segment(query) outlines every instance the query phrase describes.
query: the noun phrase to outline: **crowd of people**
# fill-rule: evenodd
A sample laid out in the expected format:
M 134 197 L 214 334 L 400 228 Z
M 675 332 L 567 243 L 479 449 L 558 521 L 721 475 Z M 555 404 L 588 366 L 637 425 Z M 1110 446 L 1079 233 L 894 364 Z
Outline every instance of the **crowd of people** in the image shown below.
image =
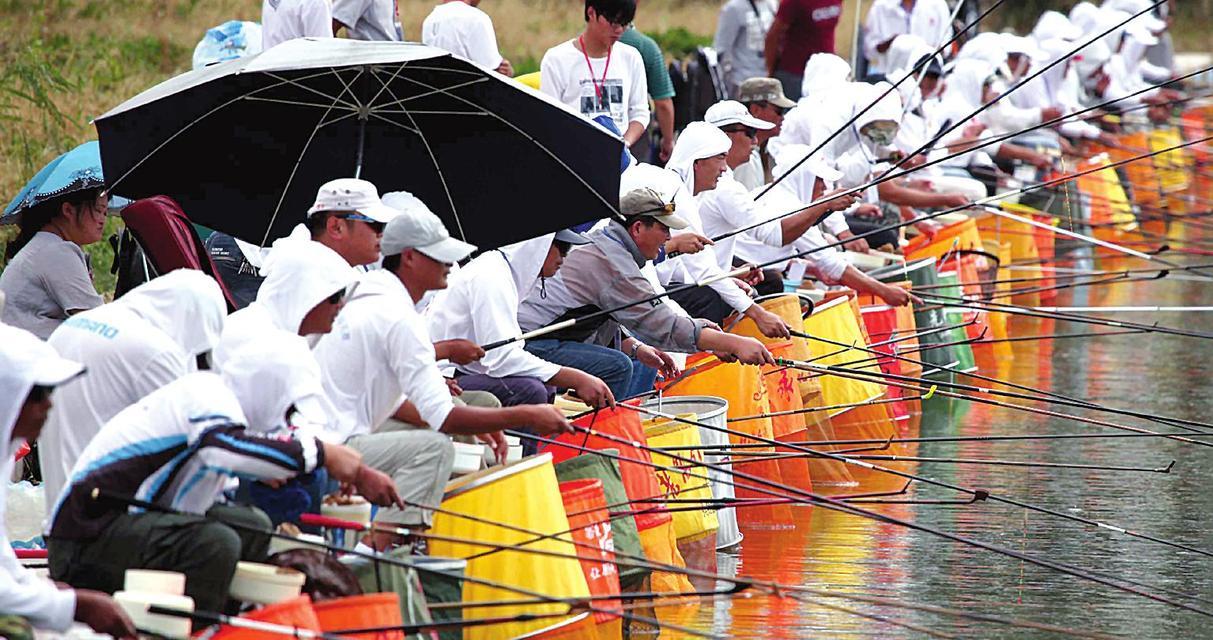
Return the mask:
M 585 29 L 542 56 L 539 90 L 618 136 L 633 150 L 656 128 L 655 145 L 643 156 L 625 153 L 617 218 L 484 251 L 452 236 L 426 203 L 406 191 L 382 194 L 366 180 L 338 177 L 321 186 L 295 231 L 264 249 L 240 245 L 254 294 L 232 314 L 220 283 L 196 270 L 161 274 L 108 304 L 94 289 L 82 247 L 100 240 L 109 202 L 102 188 L 65 193 L 25 212 L 0 280 L 0 470 L 8 479 L 18 447 L 35 440 L 48 506 L 45 535 L 53 584 L 20 567 L 5 541 L 0 556 L 0 612 L 54 630 L 76 621 L 119 637 L 133 635 L 130 622 L 105 594 L 120 589 L 127 568 L 179 570 L 199 609 L 222 611 L 237 561 L 264 559 L 268 540 L 249 531 L 274 525 L 265 509 L 293 486 L 317 498 L 331 491 L 358 494 L 380 507 L 375 520 L 391 526 L 363 536 L 367 552 L 407 547 L 424 554 L 423 538 L 453 470 L 453 440 L 485 443 L 493 464 L 505 461 L 507 427 L 548 437 L 572 429 L 552 399 L 566 390 L 591 407 L 607 407 L 679 375 L 683 355 L 706 351 L 750 365 L 775 363 L 763 342 L 728 332 L 731 323 L 750 317 L 766 337 L 787 337 L 792 329 L 754 298 L 784 290 L 785 279 L 870 293 L 895 306 L 912 302 L 912 293 L 867 277 L 842 252 L 896 251 L 905 233 L 934 234 L 922 212 L 964 206 L 1005 184 L 1010 165 L 1050 169 L 1058 155 L 1083 139 L 1107 139 L 1100 126 L 1077 119 L 990 142 L 1132 92 L 1118 106 L 1164 104 L 1172 94 L 1151 87 L 1173 73 L 1152 54 L 1167 26 L 1165 13 L 1128 19 L 1151 5 L 1147 0 L 1106 0 L 1101 8 L 1083 1 L 1067 14 L 1047 10 L 1029 35 L 984 32 L 952 47 L 953 15 L 944 0 L 876 0 L 865 25 L 866 78 L 832 52 L 841 0 L 729 0 L 722 7 L 715 45 L 729 94 L 675 133 L 672 86 L 657 44 L 634 28 L 637 0 L 585 0 Z M 392 0 L 264 0 L 264 47 L 302 36 L 402 40 Z M 477 0 L 454 0 L 436 6 L 422 25 L 421 39 L 508 77 L 513 73 Z M 928 164 L 908 177 L 865 186 L 892 168 Z M 517 336 L 555 323 L 562 329 L 522 342 Z M 993 102 L 1039 67 L 1061 61 L 1045 72 Z

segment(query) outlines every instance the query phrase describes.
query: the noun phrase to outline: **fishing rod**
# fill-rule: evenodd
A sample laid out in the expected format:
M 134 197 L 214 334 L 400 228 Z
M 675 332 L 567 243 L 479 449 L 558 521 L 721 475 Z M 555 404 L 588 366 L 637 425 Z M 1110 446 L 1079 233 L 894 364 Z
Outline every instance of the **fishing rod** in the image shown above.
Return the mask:
M 911 529 L 991 552 L 1129 593 L 1208 616 L 1213 616 L 1213 612 L 1132 586 L 1132 581 L 1121 578 L 1110 579 L 1058 561 L 1054 561 L 914 522 L 865 509 L 822 495 L 739 471 L 732 471 L 706 462 L 701 466 L 729 472 L 734 476 L 759 485 L 755 491 L 779 496 L 771 488 L 804 497 L 805 503 Z M 714 426 L 629 405 L 616 405 L 709 429 L 720 429 Z M 630 446 L 636 446 L 640 443 L 575 426 L 576 430 Z M 571 445 L 553 439 L 523 432 L 512 432 L 517 436 L 566 447 Z M 603 451 L 596 451 L 599 456 L 639 463 L 649 467 L 652 463 L 616 455 Z M 877 471 L 880 467 L 863 461 L 854 460 L 850 463 Z M 750 434 L 741 434 L 746 437 L 760 440 L 763 438 Z M 677 457 L 665 452 L 666 457 Z M 642 445 L 637 448 L 652 449 Z M 583 448 L 572 445 L 574 449 Z
M 966 25 L 951 38 L 928 56 L 923 56 L 901 79 L 894 83 L 878 97 L 854 115 L 845 123 L 834 131 L 786 172 L 774 180 L 753 198 L 757 200 L 773 189 L 783 178 L 797 169 L 812 156 L 819 152 L 839 135 L 850 128 L 861 117 L 883 100 L 914 74 L 922 72 L 944 51 L 968 31 L 974 27 L 1002 4 L 1006 0 L 997 0 L 991 6 L 980 14 L 971 22 Z
M 1038 282 L 1061 279 L 1074 279 L 1086 277 L 1117 276 L 1128 276 L 1136 274 L 1156 274 L 1149 279 L 1161 279 L 1175 276 L 1170 269 L 1146 268 L 1106 270 L 1088 270 L 1057 268 L 1048 268 L 1049 270 L 1062 272 L 1053 275 L 981 280 L 961 283 L 967 285 L 977 285 L 981 286 Z M 928 291 L 956 286 L 951 284 L 934 284 L 930 285 L 915 285 L 913 291 Z M 1213 268 L 1213 263 L 1194 265 L 1186 265 L 1190 268 Z M 1204 279 L 1193 279 L 1192 281 L 1209 282 Z
M 1185 425 L 1213 430 L 1213 424 L 1154 415 L 1125 409 L 1118 409 L 1059 393 L 1036 389 L 1023 385 L 973 372 L 962 372 L 958 371 L 954 373 L 974 379 L 1022 391 L 1030 391 L 1040 395 L 1034 395 L 942 381 L 933 383 L 955 389 L 979 393 L 984 393 L 1017 399 L 1057 404 L 1074 408 L 1084 408 L 1112 414 L 1144 419 L 1173 426 Z M 886 353 L 854 345 L 849 348 L 862 352 L 872 353 L 899 361 L 918 364 L 922 362 L 899 355 Z M 847 346 L 845 343 L 793 330 L 793 336 L 833 345 Z M 925 379 L 905 377 L 911 382 L 924 383 Z
M 687 291 L 732 277 L 737 277 L 748 273 L 754 268 L 764 268 L 784 263 L 793 258 L 798 258 L 829 249 L 838 247 L 858 239 L 863 239 L 885 231 L 900 228 L 960 211 L 964 209 L 1044 188 L 1112 167 L 1130 163 L 1149 156 L 1128 158 L 1106 166 L 1073 173 L 1040 183 L 993 195 L 967 204 L 917 216 L 912 219 L 879 227 L 850 237 L 756 265 L 744 267 L 706 278 L 698 282 L 690 283 L 648 296 L 642 299 L 621 304 L 609 309 L 601 310 L 561 321 L 517 335 L 480 346 L 487 351 L 517 342 L 531 339 L 574 326 L 589 320 L 610 315 L 631 307 L 652 302 L 673 294 Z M 1201 139 L 1187 142 L 1152 153 L 1157 154 L 1173 149 L 1182 148 L 1213 139 L 1211 135 Z M 1168 265 L 1177 270 L 1184 270 L 1182 266 Z
M 1157 0 L 1149 6 L 1143 9 L 1087 40 L 1066 53 L 1017 81 L 990 101 L 983 104 L 974 111 L 963 118 L 957 118 L 955 122 L 946 123 L 944 127 L 931 139 L 890 167 L 886 172 L 898 169 L 910 158 L 923 152 L 927 147 L 931 146 L 948 134 L 962 126 L 992 106 L 1059 64 L 1069 63 L 1070 59 L 1087 47 L 1121 28 L 1129 22 L 1149 12 L 1168 0 Z M 1169 82 L 1158 86 L 1165 86 Z
M 986 499 L 1094 527 L 1110 530 L 1134 539 L 1143 540 L 1206 556 L 1213 557 L 1213 553 L 1193 546 L 1134 531 L 1081 516 L 1001 496 L 983 490 Z M 876 465 L 829 452 L 802 447 L 791 446 L 786 443 L 743 432 L 736 432 L 738 436 L 761 442 L 765 441 L 774 445 L 861 467 L 873 471 L 881 472 L 922 483 L 948 489 L 972 496 L 978 494 L 976 490 L 927 477 L 901 471 L 893 468 Z M 629 405 L 619 405 L 648 414 L 676 420 L 704 428 L 720 430 L 720 427 L 656 412 L 640 407 Z M 940 391 L 945 396 L 958 395 Z M 814 365 L 806 365 L 814 369 L 821 368 Z M 856 379 L 866 379 L 862 376 L 855 376 Z M 594 435 L 602 436 L 601 432 Z
M 1137 306 L 1046 306 L 1028 307 L 1037 311 L 1056 312 L 1110 313 L 1139 312 L 1213 312 L 1213 306 L 1175 306 L 1139 305 Z
M 1213 334 L 1168 327 L 1155 324 L 1150 325 L 1127 321 L 1106 319 L 1093 316 L 1064 312 L 1039 311 L 1033 307 L 975 299 L 970 299 L 925 292 L 918 297 L 927 301 L 947 307 L 955 307 L 989 311 L 1021 316 L 1040 318 L 1125 329 L 1134 329 L 1149 333 L 1158 333 L 1192 338 L 1211 339 Z
M 808 447 L 823 446 L 842 446 L 866 444 L 886 444 L 976 442 L 1021 441 L 1083 439 L 1132 438 L 1154 438 L 1174 435 L 1190 437 L 1213 437 L 1213 433 L 1197 433 L 1177 432 L 1175 433 L 1080 433 L 1046 434 L 980 435 L 974 436 L 934 436 L 882 439 L 856 439 L 789 441 L 786 443 Z M 721 455 L 734 455 L 738 449 L 769 448 L 769 445 L 758 443 L 729 444 L 727 449 L 720 449 L 718 445 L 681 445 L 661 448 L 665 450 L 683 450 L 717 453 Z
M 1075 463 L 1057 463 L 996 459 L 906 456 L 891 454 L 852 454 L 844 452 L 835 452 L 839 455 L 852 460 L 872 460 L 892 462 L 920 462 L 947 464 L 1001 466 L 1115 472 L 1133 472 L 1163 474 L 1169 474 L 1177 461 L 1173 460 L 1163 466 L 1147 467 L 1085 464 Z M 818 456 L 805 453 L 773 453 L 764 455 L 743 454 L 754 456 L 731 462 L 734 466 L 748 462 L 762 462 L 814 458 Z
M 530 597 L 543 599 L 552 604 L 570 604 L 569 599 L 552 596 L 526 588 L 455 572 L 447 571 L 393 557 L 353 550 L 319 541 L 303 539 L 244 523 L 224 521 L 224 524 L 232 528 L 256 534 L 321 548 L 331 552 L 345 554 L 381 563 L 481 585 Z M 180 511 L 161 505 L 120 494 L 95 486 L 90 493 L 94 501 L 109 502 L 156 512 L 183 515 Z M 619 614 L 608 609 L 586 606 L 590 612 L 617 615 L 630 620 L 673 630 L 697 637 L 712 638 L 716 636 L 675 624 L 663 622 L 654 618 L 630 613 Z

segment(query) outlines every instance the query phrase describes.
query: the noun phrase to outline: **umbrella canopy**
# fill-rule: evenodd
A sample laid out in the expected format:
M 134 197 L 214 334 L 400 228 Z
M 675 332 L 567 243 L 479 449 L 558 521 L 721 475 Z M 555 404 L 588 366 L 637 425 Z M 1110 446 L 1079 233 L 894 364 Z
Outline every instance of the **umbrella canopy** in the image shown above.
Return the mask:
M 303 221 L 321 183 L 358 173 L 383 191 L 408 190 L 426 202 L 454 235 L 483 248 L 497 247 L 591 220 L 617 215 L 621 140 L 544 95 L 438 49 L 417 44 L 336 39 L 292 40 L 256 55 L 213 65 L 177 76 L 125 102 L 96 121 L 103 162 L 111 187 L 132 198 L 163 194 L 173 197 L 194 221 L 259 245 L 288 234 L 293 226 Z
M 0 224 L 18 224 L 23 212 L 53 198 L 77 191 L 105 186 L 98 141 L 89 141 L 55 158 L 32 177 L 7 206 L 0 217 Z M 119 208 L 128 201 L 113 197 L 110 208 Z

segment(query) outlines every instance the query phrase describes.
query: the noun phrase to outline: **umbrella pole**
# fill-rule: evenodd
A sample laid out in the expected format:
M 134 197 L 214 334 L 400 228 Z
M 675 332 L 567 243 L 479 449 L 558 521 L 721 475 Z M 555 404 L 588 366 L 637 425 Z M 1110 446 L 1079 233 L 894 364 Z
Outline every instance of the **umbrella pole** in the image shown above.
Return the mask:
M 365 136 L 365 132 L 367 119 L 366 115 L 360 115 L 359 120 L 358 139 L 356 155 L 356 164 L 354 172 L 354 178 L 361 178 L 361 172 L 363 164 Z

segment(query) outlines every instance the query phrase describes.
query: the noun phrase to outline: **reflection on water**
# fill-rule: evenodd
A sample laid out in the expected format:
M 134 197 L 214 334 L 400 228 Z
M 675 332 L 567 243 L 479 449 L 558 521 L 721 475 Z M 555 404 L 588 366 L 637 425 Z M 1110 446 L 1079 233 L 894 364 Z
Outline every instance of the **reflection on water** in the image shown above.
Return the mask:
M 747 529 L 737 574 L 831 591 L 948 607 L 1130 637 L 1210 637 L 1213 621 L 1207 617 L 903 527 L 818 508 L 796 507 L 793 529 Z M 978 442 L 931 442 L 907 446 L 907 455 L 1160 467 L 1178 460 L 1171 474 L 922 463 L 905 467 L 912 473 L 1029 502 L 1213 551 L 1213 451 L 1170 439 L 1135 437 Z M 1142 412 L 1206 421 L 1213 388 L 1213 344 L 1198 339 L 1153 334 L 1013 343 L 1015 357 L 998 372 L 982 371 L 1036 388 Z M 1150 589 L 1213 612 L 1213 558 L 989 501 L 966 505 L 868 505 L 885 514 L 1089 570 L 1150 585 Z M 895 624 L 904 623 L 961 636 L 1040 638 L 1042 632 L 838 598 L 822 602 L 854 609 L 863 615 L 827 609 L 806 596 L 803 601 L 755 593 L 700 609 L 694 625 L 732 637 L 790 638 L 922 637 L 922 633 Z M 926 402 L 920 436 L 1115 432 L 1105 427 L 938 397 Z M 1162 280 L 1062 291 L 1056 305 L 1204 305 L 1213 286 L 1198 282 Z M 1108 332 L 1108 328 L 1016 318 L 1011 335 Z M 1130 320 L 1213 331 L 1213 321 L 1199 313 L 1134 314 Z M 1166 431 L 1178 429 L 1121 416 L 1051 406 L 1053 410 Z M 954 500 L 967 497 L 932 486 L 915 484 L 903 498 Z M 900 488 L 901 482 L 891 478 L 887 487 L 863 485 L 862 491 Z

